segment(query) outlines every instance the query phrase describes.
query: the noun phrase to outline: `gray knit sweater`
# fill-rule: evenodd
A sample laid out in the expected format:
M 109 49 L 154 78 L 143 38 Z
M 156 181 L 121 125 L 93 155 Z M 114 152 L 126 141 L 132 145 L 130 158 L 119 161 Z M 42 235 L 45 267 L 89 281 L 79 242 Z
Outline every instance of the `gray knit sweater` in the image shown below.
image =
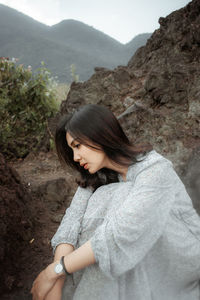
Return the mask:
M 59 243 L 71 243 L 76 249 L 90 239 L 96 262 L 95 264 L 74 273 L 75 286 L 73 285 L 71 276 L 66 278 L 63 290 L 62 300 L 174 300 L 200 300 L 200 218 L 193 207 L 191 200 L 181 180 L 175 171 L 171 162 L 153 149 L 136 164 L 130 165 L 125 183 L 119 173 L 119 182 L 102 186 L 93 193 L 89 188 L 78 188 L 71 202 L 56 233 L 52 239 L 52 246 L 54 250 Z

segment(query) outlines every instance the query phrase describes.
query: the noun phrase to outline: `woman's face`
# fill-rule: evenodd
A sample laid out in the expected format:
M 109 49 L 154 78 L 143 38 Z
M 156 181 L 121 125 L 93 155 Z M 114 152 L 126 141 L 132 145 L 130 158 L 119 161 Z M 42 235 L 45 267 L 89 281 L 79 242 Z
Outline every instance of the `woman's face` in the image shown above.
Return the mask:
M 108 159 L 106 155 L 103 151 L 104 150 L 97 150 L 95 149 L 82 144 L 76 140 L 67 132 L 66 137 L 67 142 L 69 147 L 71 147 L 73 151 L 73 155 L 74 161 L 78 162 L 84 169 L 86 169 L 92 174 L 96 173 L 99 170 L 107 166 Z M 89 145 L 90 143 L 93 147 L 94 146 L 90 141 Z

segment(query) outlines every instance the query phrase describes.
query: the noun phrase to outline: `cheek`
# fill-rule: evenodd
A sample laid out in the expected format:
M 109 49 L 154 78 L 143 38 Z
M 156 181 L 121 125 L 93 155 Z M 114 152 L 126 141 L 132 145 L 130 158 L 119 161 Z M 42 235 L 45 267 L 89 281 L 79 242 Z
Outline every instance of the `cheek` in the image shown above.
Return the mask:
M 102 163 L 105 161 L 105 155 L 104 154 L 100 154 L 99 157 L 99 162 Z

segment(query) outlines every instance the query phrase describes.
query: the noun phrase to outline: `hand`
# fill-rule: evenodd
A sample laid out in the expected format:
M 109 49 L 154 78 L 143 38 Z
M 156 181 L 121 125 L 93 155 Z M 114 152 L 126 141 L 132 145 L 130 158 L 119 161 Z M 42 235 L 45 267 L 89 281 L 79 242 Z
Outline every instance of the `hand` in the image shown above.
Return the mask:
M 33 283 L 31 291 L 33 299 L 34 300 L 44 300 L 49 291 L 51 290 L 56 282 L 56 280 L 61 276 L 57 274 L 56 274 L 54 270 L 55 265 L 57 262 L 55 264 L 55 262 L 51 264 L 39 274 Z

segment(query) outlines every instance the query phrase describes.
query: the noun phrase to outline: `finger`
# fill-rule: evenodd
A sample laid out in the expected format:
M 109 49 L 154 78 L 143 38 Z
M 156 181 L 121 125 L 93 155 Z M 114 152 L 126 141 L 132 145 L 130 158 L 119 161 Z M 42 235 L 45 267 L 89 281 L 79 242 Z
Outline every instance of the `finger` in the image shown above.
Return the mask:
M 32 296 L 32 300 L 38 300 L 40 298 L 34 293 Z
M 35 295 L 34 297 L 35 289 L 35 285 L 33 285 L 30 291 L 31 295 L 32 293 L 33 300 L 34 300 Z
M 31 288 L 31 291 L 29 292 L 33 293 L 34 287 L 34 282 Z

